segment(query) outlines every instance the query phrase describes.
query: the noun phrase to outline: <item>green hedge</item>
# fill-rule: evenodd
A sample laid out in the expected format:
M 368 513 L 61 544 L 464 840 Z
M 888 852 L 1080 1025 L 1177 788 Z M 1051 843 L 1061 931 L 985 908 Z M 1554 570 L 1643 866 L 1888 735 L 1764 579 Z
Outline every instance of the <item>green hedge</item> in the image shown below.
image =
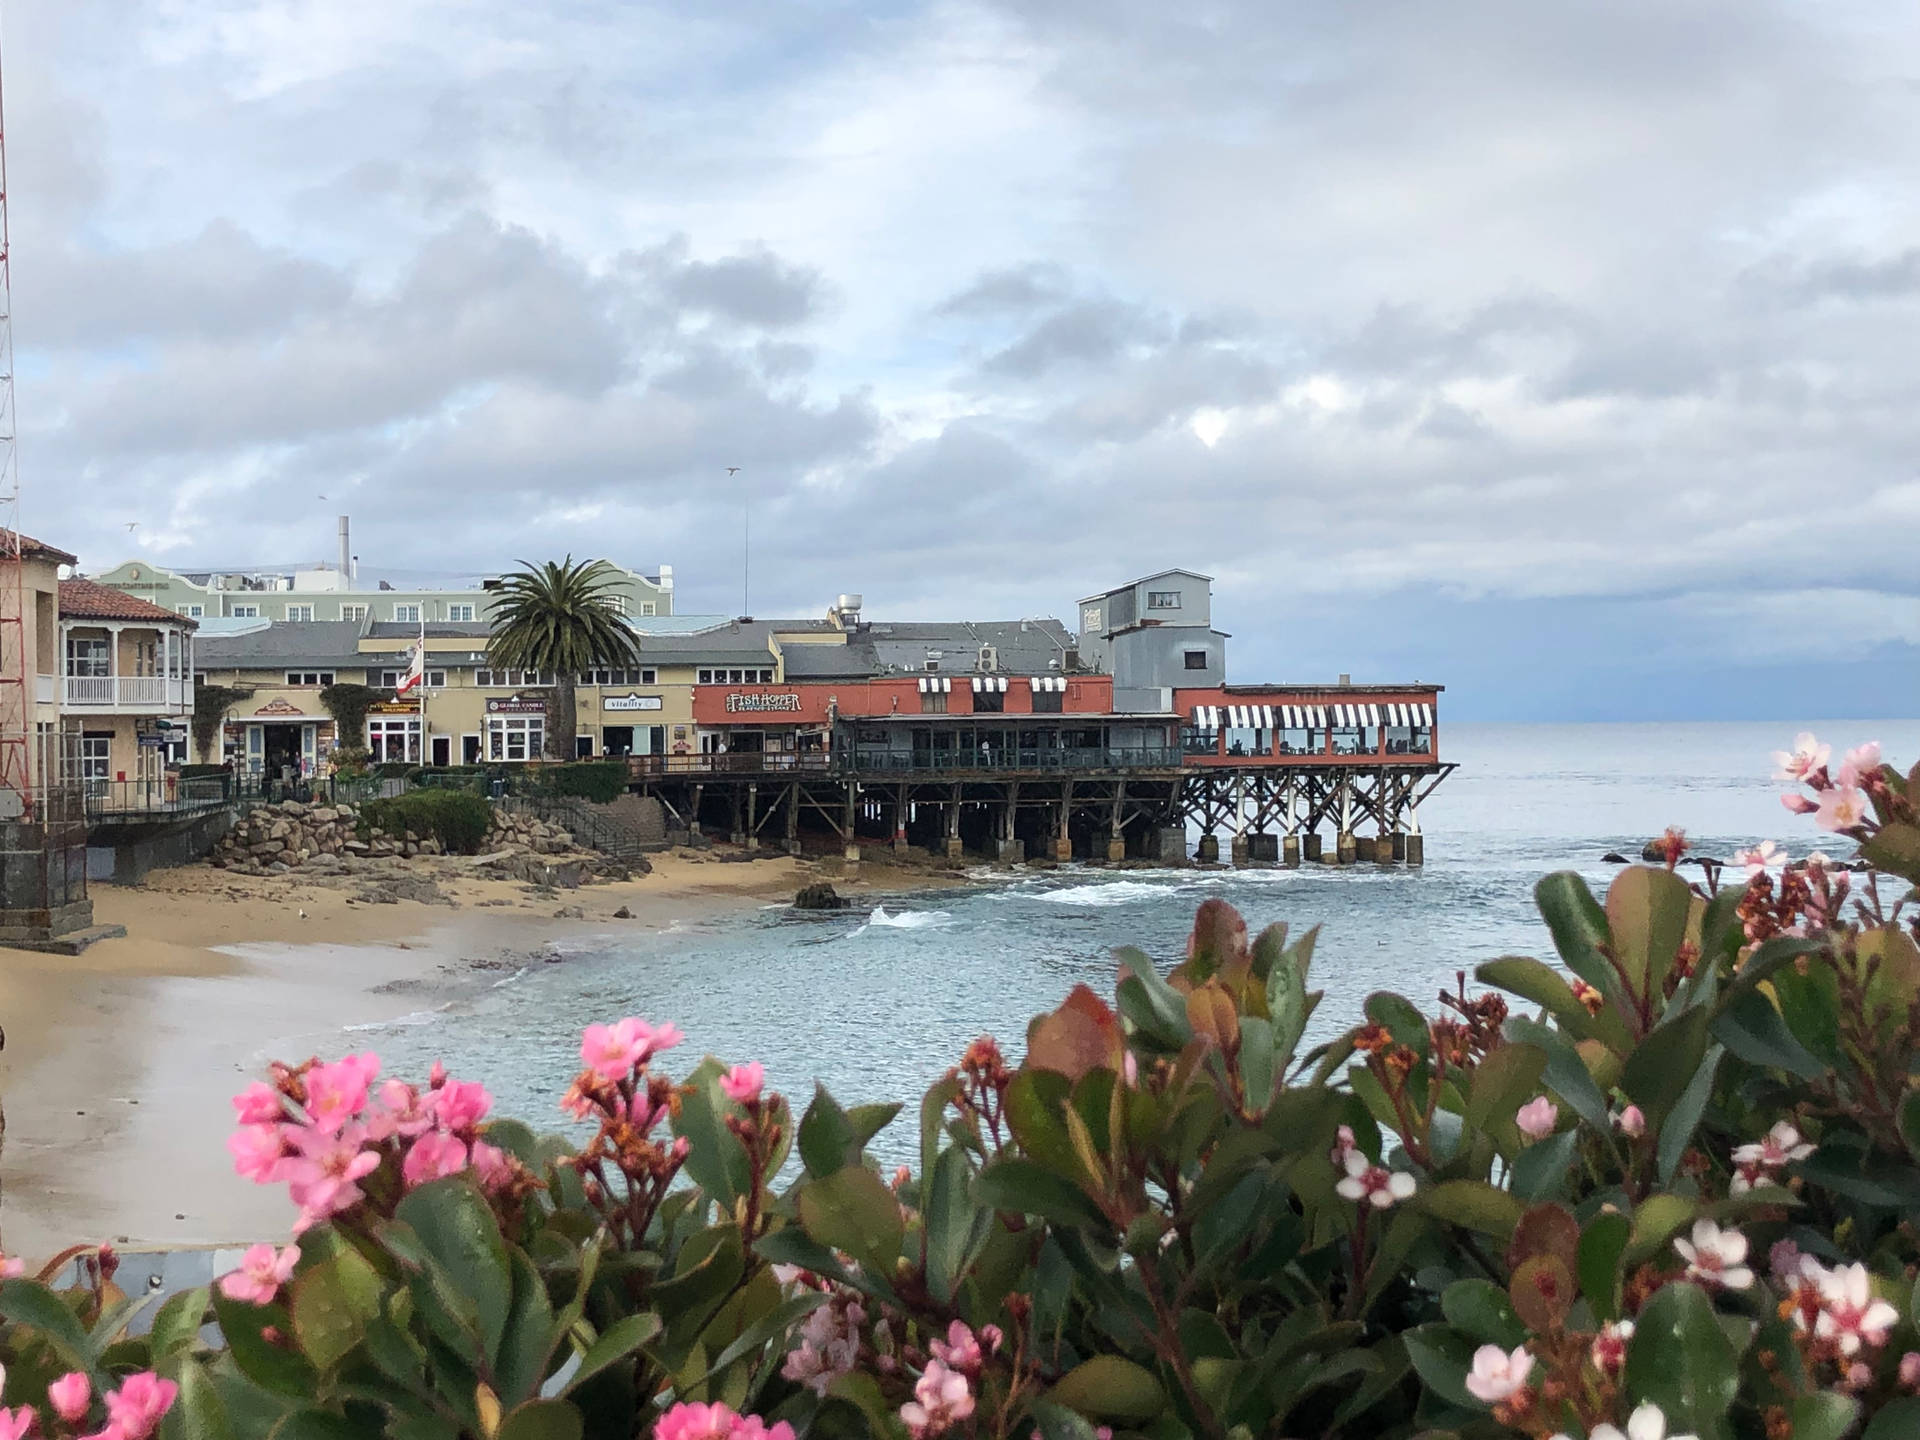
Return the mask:
M 465 790 L 415 789 L 397 797 L 367 801 L 359 811 L 363 826 L 397 836 L 409 831 L 437 839 L 448 853 L 477 854 L 491 822 L 491 807 L 485 798 Z
M 602 804 L 609 803 L 625 792 L 629 778 L 627 767 L 618 761 L 587 761 L 530 767 L 514 776 L 509 784 L 515 793 L 580 798 Z
M 408 777 L 415 785 L 427 788 L 471 791 L 486 795 L 495 771 L 483 765 L 448 766 L 422 767 L 410 772 Z

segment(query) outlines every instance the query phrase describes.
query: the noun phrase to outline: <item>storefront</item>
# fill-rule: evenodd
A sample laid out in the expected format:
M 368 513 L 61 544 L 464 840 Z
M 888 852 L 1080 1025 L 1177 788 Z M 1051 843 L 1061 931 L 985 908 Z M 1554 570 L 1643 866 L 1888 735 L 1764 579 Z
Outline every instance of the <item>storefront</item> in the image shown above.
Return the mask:
M 421 746 L 422 724 L 418 705 L 392 702 L 370 707 L 366 724 L 366 745 L 373 763 L 421 763 Z
M 485 757 L 488 762 L 522 763 L 541 758 L 544 748 L 548 705 L 543 699 L 515 697 L 489 697 L 485 703 Z
M 601 728 L 601 753 L 608 757 L 660 754 L 666 749 L 666 726 L 655 719 L 664 709 L 664 700 L 660 694 L 626 693 L 602 693 L 599 706 L 606 719 Z
M 225 726 L 226 756 L 245 772 L 275 776 L 312 776 L 332 742 L 333 727 L 330 715 L 309 713 L 285 698 L 276 698 L 259 707 L 252 715 L 231 718 Z

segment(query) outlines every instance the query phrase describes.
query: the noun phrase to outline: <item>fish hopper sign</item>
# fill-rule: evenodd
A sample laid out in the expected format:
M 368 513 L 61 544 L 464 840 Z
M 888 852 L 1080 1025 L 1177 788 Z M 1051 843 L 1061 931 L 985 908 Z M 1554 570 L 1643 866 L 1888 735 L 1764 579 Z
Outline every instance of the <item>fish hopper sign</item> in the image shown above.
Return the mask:
M 662 697 L 655 695 L 643 695 L 632 693 L 624 696 L 604 696 L 601 702 L 601 707 L 604 711 L 615 712 L 655 711 L 663 709 Z

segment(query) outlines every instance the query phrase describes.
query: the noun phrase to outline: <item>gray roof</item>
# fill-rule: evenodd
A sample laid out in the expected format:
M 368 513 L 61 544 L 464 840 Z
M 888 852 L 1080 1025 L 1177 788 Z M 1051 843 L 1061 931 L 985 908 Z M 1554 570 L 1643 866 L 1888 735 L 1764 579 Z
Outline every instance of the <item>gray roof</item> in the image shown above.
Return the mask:
M 864 627 L 861 637 L 870 643 L 881 672 L 922 671 L 933 657 L 940 672 L 969 673 L 976 671 L 981 647 L 993 646 L 997 673 L 1020 675 L 1056 674 L 1065 670 L 1065 652 L 1075 647 L 1076 640 L 1057 619 L 1045 618 L 1019 621 L 954 622 L 874 624 Z
M 1101 599 L 1136 588 L 1140 585 L 1170 575 L 1181 575 L 1201 580 L 1211 584 L 1215 577 L 1198 572 L 1178 567 L 1174 567 L 1137 578 L 1093 595 L 1082 597 L 1081 604 Z
M 362 621 L 315 621 L 311 622 L 275 622 L 243 634 L 203 636 L 195 641 L 195 667 L 202 669 L 237 668 L 270 668 L 293 663 L 339 667 L 361 667 L 369 661 L 356 647 L 362 630 Z
M 490 623 L 483 621 L 460 622 L 442 621 L 428 621 L 424 629 L 427 638 L 474 638 L 485 640 L 491 633 Z M 419 636 L 421 628 L 418 623 L 375 621 L 369 625 L 366 632 L 369 638 L 392 639 L 413 639 Z

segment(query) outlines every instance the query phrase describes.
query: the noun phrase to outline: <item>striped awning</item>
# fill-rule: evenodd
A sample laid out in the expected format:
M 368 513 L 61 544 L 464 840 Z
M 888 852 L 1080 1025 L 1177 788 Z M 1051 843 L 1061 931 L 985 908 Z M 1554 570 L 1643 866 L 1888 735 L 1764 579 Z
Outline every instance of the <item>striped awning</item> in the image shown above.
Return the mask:
M 1194 728 L 1204 730 L 1214 730 L 1221 727 L 1221 707 L 1200 705 L 1196 705 L 1192 711 L 1191 722 Z
M 951 693 L 951 677 L 925 677 L 918 680 L 919 692 L 923 694 L 934 693 Z
M 1066 686 L 1066 676 L 1036 676 L 1031 679 L 1031 688 L 1038 693 L 1064 693 Z
M 973 693 L 1005 693 L 1008 687 L 1007 677 L 1002 676 L 974 676 L 972 680 Z
M 1327 707 L 1317 706 L 1295 705 L 1277 707 L 1284 726 L 1289 729 L 1325 729 L 1328 722 Z
M 1240 705 L 1225 707 L 1228 725 L 1235 728 L 1262 729 L 1272 730 L 1276 723 L 1276 708 L 1269 705 Z
M 1382 707 L 1388 715 L 1387 723 L 1400 727 L 1423 726 L 1431 726 L 1433 722 L 1433 707 L 1429 704 L 1418 704 L 1396 703 Z

